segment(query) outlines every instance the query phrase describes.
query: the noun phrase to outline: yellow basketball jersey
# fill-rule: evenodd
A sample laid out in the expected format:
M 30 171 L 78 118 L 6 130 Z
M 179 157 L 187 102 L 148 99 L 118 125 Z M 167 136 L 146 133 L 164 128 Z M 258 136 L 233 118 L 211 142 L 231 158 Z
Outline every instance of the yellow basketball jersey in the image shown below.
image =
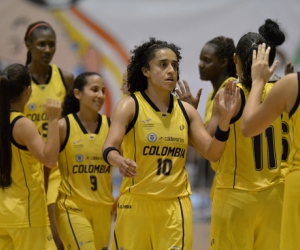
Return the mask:
M 112 167 L 105 162 L 102 157 L 102 148 L 108 132 L 109 126 L 109 119 L 104 115 L 99 115 L 97 127 L 95 133 L 91 133 L 87 132 L 76 114 L 71 114 L 65 117 L 67 125 L 67 134 L 66 139 L 61 149 L 59 156 L 59 166 L 61 174 L 61 183 L 59 187 L 59 192 L 69 197 L 79 199 L 84 202 L 94 204 L 112 205 L 114 200 L 112 194 Z
M 62 103 L 66 94 L 66 86 L 63 79 L 62 74 L 59 68 L 55 65 L 51 65 L 51 73 L 48 82 L 45 84 L 39 84 L 33 79 L 31 84 L 32 92 L 31 96 L 24 109 L 24 114 L 35 123 L 39 131 L 45 139 L 47 135 L 48 125 L 48 119 L 44 111 L 44 105 L 48 97 L 58 100 Z
M 128 131 L 124 137 L 122 147 L 124 157 L 134 160 L 138 164 L 137 176 L 134 178 L 123 178 L 120 190 L 121 193 L 129 192 L 133 194 L 147 196 L 154 199 L 170 199 L 191 195 L 190 185 L 185 165 L 188 145 L 188 136 L 189 118 L 181 102 L 171 94 L 170 104 L 167 112 L 161 112 L 144 92 L 137 92 L 131 97 L 135 100 L 136 106 L 135 117 L 129 126 Z
M 291 138 L 290 130 L 291 132 L 292 123 L 290 119 L 289 120 L 289 116 L 287 113 L 283 112 L 282 116 L 281 114 L 282 130 L 282 151 L 281 166 L 281 170 L 285 176 L 289 168 L 290 163 L 291 164 L 290 160 L 291 153 L 290 155 L 291 149 Z
M 300 72 L 298 72 L 298 96 L 296 102 L 289 115 L 291 119 L 292 128 L 291 131 L 291 140 L 292 144 L 291 155 L 290 154 L 291 160 L 291 166 L 290 164 L 289 168 L 291 171 L 300 169 L 300 139 L 299 141 L 300 135 L 300 111 L 299 107 L 300 101 Z
M 237 116 L 232 119 L 230 126 L 230 133 L 229 138 L 226 144 L 225 150 L 219 162 L 218 169 L 216 176 L 217 184 L 217 188 L 231 188 L 250 191 L 256 191 L 263 190 L 278 183 L 283 182 L 283 175 L 281 171 L 282 139 L 281 120 L 279 116 L 263 133 L 251 138 L 244 137 L 241 132 L 241 117 L 246 100 L 250 93 L 240 84 L 237 85 L 241 88 L 240 94 L 241 92 L 242 101 L 241 108 Z M 273 85 L 269 83 L 267 83 L 264 88 L 261 101 L 263 101 L 267 93 L 269 92 Z
M 48 214 L 46 204 L 46 197 L 44 187 L 44 178 L 42 165 L 28 150 L 25 146 L 19 145 L 12 137 L 11 149 L 12 147 L 12 160 L 11 181 L 11 185 L 3 189 L 0 187 L 0 228 L 14 228 L 37 227 L 45 226 L 49 225 Z M 10 119 L 12 129 L 17 119 L 25 119 L 23 114 L 19 112 L 11 112 Z
M 213 96 L 214 90 L 212 90 L 208 96 L 206 103 L 205 112 L 204 124 L 206 127 L 208 123 L 211 118 L 212 114 L 213 105 L 214 99 L 212 96 Z M 237 79 L 233 77 L 229 77 L 223 82 L 219 88 L 220 89 L 224 87 L 226 83 L 226 82 L 231 81 L 236 81 Z M 210 165 L 213 170 L 216 171 L 217 169 L 218 164 L 214 162 L 210 162 Z

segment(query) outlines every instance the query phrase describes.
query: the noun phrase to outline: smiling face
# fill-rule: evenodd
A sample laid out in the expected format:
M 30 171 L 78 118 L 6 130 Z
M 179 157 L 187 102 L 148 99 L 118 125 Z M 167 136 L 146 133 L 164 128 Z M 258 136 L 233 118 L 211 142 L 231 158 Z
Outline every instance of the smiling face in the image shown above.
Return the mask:
M 104 82 L 100 76 L 95 74 L 96 75 L 91 75 L 86 77 L 87 82 L 83 89 L 83 91 L 79 91 L 78 89 L 74 89 L 74 93 L 75 97 L 79 100 L 80 104 L 80 109 L 85 108 L 92 110 L 96 112 L 100 111 L 104 103 L 105 99 L 105 90 L 106 90 Z
M 170 49 L 167 48 L 163 49 L 159 49 L 155 52 L 155 56 L 149 63 L 149 68 L 143 68 L 142 71 L 147 78 L 149 88 L 150 84 L 153 88 L 157 88 L 163 90 L 170 91 L 174 90 L 176 86 L 178 75 L 178 61 L 175 53 Z
M 211 81 L 222 73 L 224 69 L 224 64 L 221 63 L 219 59 L 216 55 L 216 50 L 213 45 L 209 44 L 206 44 L 202 49 L 200 55 L 200 61 L 198 67 L 199 67 L 200 79 L 206 81 Z
M 53 57 L 56 50 L 56 37 L 54 33 L 51 29 L 36 29 L 31 36 L 30 40 L 26 42 L 27 47 L 31 54 L 32 58 L 32 62 L 36 62 L 36 63 L 45 65 L 49 65 Z

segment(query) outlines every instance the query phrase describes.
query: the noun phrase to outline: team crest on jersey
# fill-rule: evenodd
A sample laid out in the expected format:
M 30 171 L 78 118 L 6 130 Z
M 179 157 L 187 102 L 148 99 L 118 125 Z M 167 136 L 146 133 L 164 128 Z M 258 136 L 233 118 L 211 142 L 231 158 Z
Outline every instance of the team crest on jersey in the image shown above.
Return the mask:
M 167 114 L 166 113 L 162 113 L 162 117 L 165 118 L 167 117 Z
M 28 106 L 29 110 L 33 111 L 36 110 L 36 104 L 34 103 L 30 103 Z
M 185 126 L 183 124 L 179 126 L 179 128 L 181 131 L 184 130 Z
M 148 137 L 148 141 L 153 142 L 155 142 L 157 138 L 156 134 L 152 133 L 150 133 L 149 135 L 148 133 L 147 139 Z
M 90 140 L 95 140 L 95 135 L 93 134 L 90 135 Z
M 81 154 L 77 154 L 76 157 L 75 157 L 77 162 L 82 162 L 84 160 L 84 156 Z

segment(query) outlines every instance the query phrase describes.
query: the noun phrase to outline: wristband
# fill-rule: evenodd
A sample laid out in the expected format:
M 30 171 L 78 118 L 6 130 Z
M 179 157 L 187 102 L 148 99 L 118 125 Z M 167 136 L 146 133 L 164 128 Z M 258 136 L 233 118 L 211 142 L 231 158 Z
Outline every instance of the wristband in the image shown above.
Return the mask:
M 230 129 L 229 127 L 227 131 L 222 131 L 219 126 L 218 124 L 215 134 L 215 138 L 220 141 L 224 142 L 228 140 L 229 136 Z
M 111 165 L 108 161 L 107 157 L 110 151 L 116 151 L 121 155 L 120 151 L 116 148 L 114 147 L 110 147 L 106 148 L 103 152 L 103 157 L 104 161 L 110 165 Z

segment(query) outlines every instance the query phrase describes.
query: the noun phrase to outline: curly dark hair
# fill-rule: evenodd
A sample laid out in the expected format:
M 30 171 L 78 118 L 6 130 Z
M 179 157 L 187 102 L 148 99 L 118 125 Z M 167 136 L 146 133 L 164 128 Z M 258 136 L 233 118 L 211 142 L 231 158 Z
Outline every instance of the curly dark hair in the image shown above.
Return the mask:
M 133 54 L 127 67 L 128 78 L 128 89 L 130 93 L 135 93 L 133 92 L 145 90 L 148 88 L 147 79 L 142 72 L 142 68 L 144 67 L 149 69 L 149 63 L 155 56 L 155 51 L 166 48 L 171 49 L 176 55 L 179 64 L 181 58 L 179 49 L 180 50 L 181 48 L 177 46 L 172 43 L 168 43 L 165 41 L 157 40 L 151 36 L 149 41 L 144 43 L 139 46 L 135 46 L 135 49 L 130 52 Z M 178 69 L 178 81 L 179 79 L 179 67 Z
M 87 83 L 88 82 L 87 79 L 89 76 L 97 75 L 101 77 L 101 75 L 96 72 L 83 72 L 76 77 L 73 84 L 73 88 L 69 90 L 64 100 L 63 104 L 62 113 L 62 117 L 64 117 L 72 113 L 76 113 L 78 112 L 80 108 L 80 104 L 78 99 L 75 97 L 74 93 L 74 89 L 78 89 L 81 93 L 83 91 L 84 87 Z
M 217 57 L 219 60 L 226 59 L 227 59 L 228 62 L 226 71 L 229 77 L 237 77 L 237 74 L 235 64 L 233 59 L 233 55 L 235 52 L 235 45 L 233 39 L 227 37 L 221 36 L 219 36 L 212 39 L 205 44 L 207 44 L 212 45 L 215 49 L 215 53 Z
M 259 33 L 250 32 L 242 36 L 239 41 L 236 48 L 236 54 L 240 59 L 242 63 L 242 67 L 243 75 L 242 79 L 240 79 L 241 83 L 247 88 L 245 89 L 251 90 L 252 82 L 251 74 L 252 58 L 253 50 L 257 50 L 259 44 L 265 43 L 267 47 L 271 47 L 269 58 L 269 65 L 273 64 L 276 54 L 276 47 L 284 43 L 285 39 L 285 35 L 281 30 L 277 22 L 270 19 L 266 19 L 264 24 L 259 28 Z

